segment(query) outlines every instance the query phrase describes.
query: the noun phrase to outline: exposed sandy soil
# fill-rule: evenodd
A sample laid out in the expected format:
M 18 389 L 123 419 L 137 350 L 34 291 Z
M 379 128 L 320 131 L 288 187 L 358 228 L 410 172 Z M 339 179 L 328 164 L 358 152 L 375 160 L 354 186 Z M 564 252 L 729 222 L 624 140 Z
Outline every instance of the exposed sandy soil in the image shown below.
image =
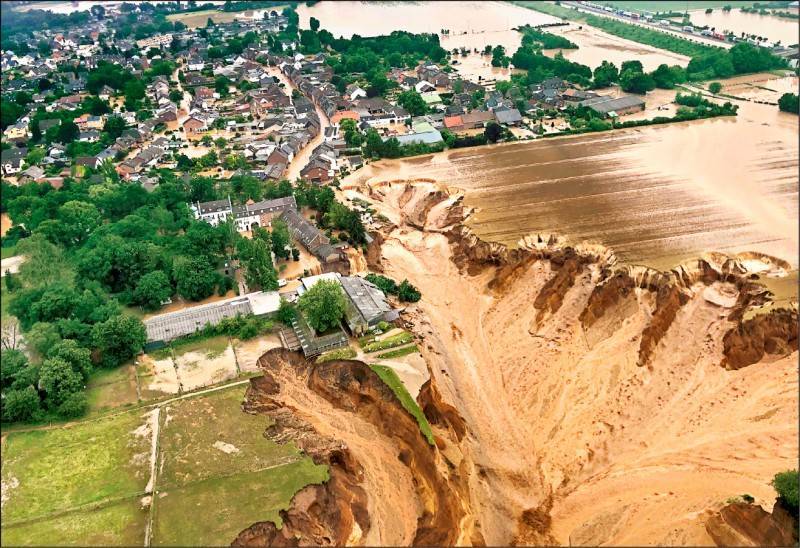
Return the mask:
M 0 236 L 5 236 L 6 232 L 11 228 L 13 223 L 7 213 L 2 213 L 0 216 Z
M 179 391 L 179 383 L 177 375 L 172 359 L 169 356 L 162 359 L 155 359 L 146 353 L 138 357 L 137 373 L 139 381 L 142 399 L 148 399 L 161 396 L 165 394 L 177 394 Z
M 259 369 L 257 362 L 260 357 L 269 350 L 274 348 L 278 348 L 282 346 L 279 338 L 276 334 L 269 334 L 244 341 L 235 341 L 235 351 L 237 360 L 241 371 L 258 371 Z
M 456 203 L 451 197 L 431 207 L 430 184 L 407 193 L 400 184 L 382 188 L 383 212 L 400 221 L 383 244 L 380 260 L 386 274 L 397 279 L 409 278 L 423 293 L 418 312 L 408 316 L 416 333 L 424 338 L 423 353 L 439 391 L 466 421 L 467 435 L 461 447 L 474 469 L 469 478 L 473 516 L 488 544 L 557 542 L 563 544 L 713 544 L 704 527 L 705 511 L 721 506 L 728 497 L 748 493 L 769 510 L 775 495 L 768 483 L 776 472 L 793 467 L 797 460 L 798 383 L 795 350 L 788 355 L 771 355 L 736 372 L 723 369 L 723 338 L 735 325 L 728 317 L 733 310 L 708 302 L 732 291 L 723 284 L 692 281 L 680 290 L 682 302 L 668 321 L 652 290 L 637 288 L 605 307 L 602 316 L 584 329 L 581 317 L 601 277 L 603 258 L 578 269 L 572 282 L 561 285 L 559 305 L 542 308 L 538 301 L 561 275 L 547 259 L 523 261 L 518 269 L 501 269 L 452 255 L 455 248 L 437 228 L 448 225 Z M 645 367 L 640 365 L 640 342 L 648 327 L 662 327 Z
M 183 391 L 189 391 L 237 377 L 236 360 L 232 346 L 228 344 L 220 354 L 211 354 L 202 350 L 188 352 L 175 356 L 178 378 Z

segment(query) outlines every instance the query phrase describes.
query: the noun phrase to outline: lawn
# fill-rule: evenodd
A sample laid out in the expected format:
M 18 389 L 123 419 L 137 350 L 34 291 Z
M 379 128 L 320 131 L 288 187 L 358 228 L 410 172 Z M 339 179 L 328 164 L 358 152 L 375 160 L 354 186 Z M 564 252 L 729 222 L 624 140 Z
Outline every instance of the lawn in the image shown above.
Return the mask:
M 165 486 L 179 486 L 216 476 L 256 470 L 301 459 L 301 454 L 292 444 L 280 445 L 265 438 L 262 434 L 270 424 L 268 417 L 243 413 L 241 406 L 245 392 L 245 386 L 238 386 L 218 391 L 203 397 L 187 398 L 164 406 L 165 423 L 160 436 L 161 470 L 158 480 L 159 489 Z
M 128 363 L 117 368 L 95 370 L 88 380 L 86 393 L 89 404 L 90 413 L 96 413 L 122 406 L 135 404 L 138 400 L 136 388 L 135 372 L 132 364 Z
M 386 366 L 376 364 L 369 366 L 383 381 L 386 385 L 390 387 L 397 397 L 401 404 L 417 421 L 422 433 L 430 444 L 434 446 L 434 440 L 431 428 L 427 419 L 417 403 L 411 396 L 394 370 Z
M 357 354 L 355 350 L 349 346 L 346 347 L 329 351 L 322 354 L 316 359 L 316 363 L 323 363 L 328 361 L 349 359 L 354 358 Z
M 13 526 L 3 525 L 3 545 L 20 545 L 53 546 L 58 545 L 93 546 L 132 546 L 143 543 L 148 511 L 141 508 L 140 500 L 136 499 L 113 504 L 93 511 L 76 511 L 46 520 L 39 521 Z
M 383 353 L 377 355 L 376 357 L 380 359 L 387 359 L 396 358 L 404 356 L 415 353 L 419 351 L 417 345 L 412 345 L 405 347 L 396 349 Z
M 307 458 L 287 465 L 254 472 L 241 473 L 231 477 L 218 477 L 159 494 L 156 510 L 152 545 L 212 546 L 229 545 L 242 530 L 257 522 L 272 521 L 280 525 L 279 511 L 288 508 L 295 493 L 308 484 L 325 482 L 328 478 L 327 467 L 315 465 Z
M 133 411 L 112 417 L 78 424 L 72 427 L 9 434 L 3 449 L 2 480 L 5 486 L 17 485 L 6 490 L 7 499 L 1 510 L 4 527 L 16 521 L 30 519 L 108 499 L 130 496 L 143 492 L 149 477 L 151 441 L 143 411 Z
M 4 259 L 15 256 L 16 252 L 16 246 L 9 246 L 7 247 L 0 247 L 0 259 Z
M 381 350 L 385 350 L 409 343 L 413 341 L 413 335 L 408 332 L 404 332 L 379 341 L 376 340 L 368 343 L 363 346 L 364 352 L 368 353 Z

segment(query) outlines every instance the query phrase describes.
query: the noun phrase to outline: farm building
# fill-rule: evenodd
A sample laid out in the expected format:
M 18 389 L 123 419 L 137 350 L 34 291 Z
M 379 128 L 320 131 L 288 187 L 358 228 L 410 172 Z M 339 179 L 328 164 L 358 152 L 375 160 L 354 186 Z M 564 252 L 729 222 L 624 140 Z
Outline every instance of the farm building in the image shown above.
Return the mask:
M 582 106 L 588 107 L 605 117 L 613 117 L 643 111 L 645 108 L 645 101 L 638 97 L 630 95 L 617 98 L 613 98 L 606 96 L 601 96 L 588 99 L 579 103 Z

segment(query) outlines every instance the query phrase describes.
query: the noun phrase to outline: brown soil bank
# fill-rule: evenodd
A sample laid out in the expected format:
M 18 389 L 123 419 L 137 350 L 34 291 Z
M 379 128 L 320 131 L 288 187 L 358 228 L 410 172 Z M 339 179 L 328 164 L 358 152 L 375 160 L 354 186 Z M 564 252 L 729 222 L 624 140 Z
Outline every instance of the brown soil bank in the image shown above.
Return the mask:
M 765 511 L 761 506 L 740 502 L 729 504 L 713 514 L 706 522 L 706 530 L 718 546 L 796 546 L 798 542 L 798 521 L 779 499 L 775 503 L 772 513 Z
M 323 485 L 306 487 L 294 497 L 291 508 L 282 515 L 284 523 L 280 530 L 270 523 L 257 523 L 241 533 L 234 543 L 241 545 L 313 545 L 376 544 L 450 545 L 463 542 L 461 522 L 466 509 L 462 501 L 463 483 L 455 466 L 444 459 L 437 448 L 430 446 L 421 434 L 416 420 L 404 410 L 394 394 L 366 364 L 356 361 L 340 361 L 312 364 L 296 353 L 275 348 L 258 361 L 265 375 L 252 381 L 246 399 L 245 410 L 270 415 L 275 422 L 266 434 L 279 441 L 293 440 L 317 462 L 329 464 L 331 479 Z M 429 397 L 430 414 L 447 417 L 450 411 L 445 405 L 439 411 L 436 399 Z M 476 539 L 470 531 L 468 541 Z
M 715 544 L 706 527 L 707 511 L 734 495 L 750 492 L 763 507 L 770 509 L 775 495 L 768 482 L 776 472 L 795 467 L 798 447 L 797 311 L 787 309 L 740 323 L 745 307 L 764 302 L 768 294 L 750 281 L 752 257 L 709 254 L 665 272 L 617 264 L 613 253 L 601 246 L 567 245 L 554 235 L 536 235 L 523 240 L 519 249 L 482 241 L 463 226 L 464 213 L 461 198 L 431 184 L 402 185 L 395 182 L 362 190 L 392 223 L 382 233 L 382 243 L 370 249 L 369 260 L 394 279 L 408 279 L 422 291 L 423 299 L 406 313 L 431 371 L 436 397 L 419 397 L 447 455 L 459 451 L 459 470 L 469 473 L 466 522 L 489 544 Z M 427 406 L 435 400 L 436 413 Z

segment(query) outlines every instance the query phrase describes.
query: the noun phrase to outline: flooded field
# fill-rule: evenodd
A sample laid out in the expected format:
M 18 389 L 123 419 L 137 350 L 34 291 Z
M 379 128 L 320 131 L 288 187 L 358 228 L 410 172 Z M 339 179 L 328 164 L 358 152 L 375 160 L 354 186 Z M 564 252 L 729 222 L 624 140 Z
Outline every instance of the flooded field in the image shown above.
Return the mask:
M 798 235 L 798 119 L 771 106 L 742 102 L 739 117 L 657 126 L 488 147 L 457 150 L 405 160 L 377 162 L 352 175 L 344 183 L 424 178 L 466 189 L 466 203 L 478 209 L 472 220 L 473 229 L 486 239 L 512 244 L 528 233 L 557 233 L 575 242 L 597 242 L 613 248 L 623 261 L 665 268 L 706 251 L 755 251 L 774 255 L 797 265 Z
M 445 28 L 451 33 L 439 36 L 442 47 L 449 50 L 462 47 L 482 51 L 486 45 L 503 45 L 509 54 L 513 54 L 521 44 L 521 34 L 512 29 L 525 24 L 536 25 L 558 22 L 557 18 L 512 4 L 497 2 L 462 2 L 458 3 L 459 17 L 454 19 L 452 5 L 446 2 L 321 2 L 311 7 L 302 4 L 298 6 L 301 27 L 306 27 L 311 16 L 320 20 L 322 27 L 337 36 L 349 37 L 355 34 L 366 36 L 388 34 L 396 29 L 414 32 L 440 33 Z M 574 61 L 594 67 L 606 59 L 618 65 L 627 60 L 639 59 L 647 70 L 655 69 L 661 63 L 686 65 L 689 58 L 609 35 L 600 31 L 579 30 L 577 25 L 555 27 L 550 31 L 564 34 L 579 46 L 578 50 L 564 51 L 565 56 Z M 459 58 L 458 71 L 469 78 L 480 76 L 485 79 L 507 78 L 510 70 L 490 66 L 488 58 L 471 54 L 468 58 Z M 341 17 L 341 13 L 347 13 L 349 17 Z
M 646 71 L 654 70 L 661 64 L 687 66 L 690 58 L 686 56 L 677 54 L 614 36 L 598 29 L 572 23 L 567 26 L 550 28 L 549 32 L 562 35 L 577 45 L 579 49 L 562 50 L 547 50 L 546 54 L 553 55 L 558 51 L 562 51 L 563 55 L 569 60 L 589 66 L 593 69 L 606 60 L 620 66 L 624 61 L 639 60 Z
M 742 32 L 751 33 L 766 37 L 771 43 L 779 41 L 784 45 L 797 44 L 800 40 L 798 36 L 799 29 L 797 20 L 792 20 L 769 15 L 745 13 L 737 8 L 727 12 L 715 8 L 710 14 L 706 14 L 704 10 L 690 11 L 690 19 L 693 24 L 701 26 L 707 25 L 723 32 L 730 31 L 739 36 Z

